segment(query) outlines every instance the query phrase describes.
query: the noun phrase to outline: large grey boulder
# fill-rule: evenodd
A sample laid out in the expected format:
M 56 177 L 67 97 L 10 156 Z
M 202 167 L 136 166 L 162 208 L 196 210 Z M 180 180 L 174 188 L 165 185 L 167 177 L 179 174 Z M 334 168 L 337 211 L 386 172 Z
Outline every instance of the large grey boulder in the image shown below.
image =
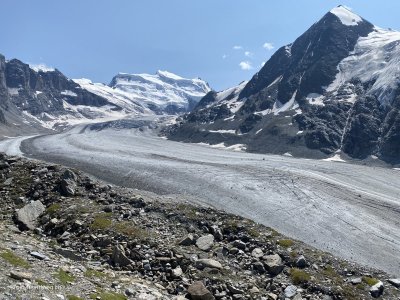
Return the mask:
M 222 269 L 222 265 L 218 261 L 211 259 L 198 259 L 195 264 L 197 268 L 202 269 L 207 267 L 210 268 L 218 269 Z
M 129 265 L 133 262 L 126 256 L 125 251 L 122 245 L 116 245 L 113 250 L 112 256 L 111 259 L 114 264 L 114 265 L 122 267 Z
M 267 270 L 270 275 L 275 276 L 282 272 L 284 265 L 283 265 L 281 257 L 277 254 L 272 255 L 264 256 L 263 258 L 265 262 L 265 266 Z
M 22 208 L 17 211 L 16 214 L 16 218 L 19 223 L 23 225 L 23 227 L 30 230 L 34 230 L 36 228 L 37 222 L 37 218 L 42 214 L 45 212 L 45 206 L 38 200 L 30 203 L 26 205 Z
M 214 243 L 214 237 L 212 234 L 208 234 L 208 235 L 203 236 L 197 239 L 196 244 L 196 246 L 200 249 L 204 251 L 210 251 Z
M 67 196 L 74 196 L 75 194 L 76 189 L 77 185 L 77 175 L 73 172 L 71 170 L 67 169 L 67 171 L 66 169 L 61 177 L 60 188 L 60 190 L 62 195 Z
M 384 290 L 384 286 L 382 282 L 380 281 L 374 285 L 370 288 L 370 293 L 372 297 L 377 298 L 381 296 Z
M 215 299 L 213 295 L 211 293 L 204 285 L 201 281 L 197 281 L 188 287 L 188 292 L 192 300 L 213 300 Z

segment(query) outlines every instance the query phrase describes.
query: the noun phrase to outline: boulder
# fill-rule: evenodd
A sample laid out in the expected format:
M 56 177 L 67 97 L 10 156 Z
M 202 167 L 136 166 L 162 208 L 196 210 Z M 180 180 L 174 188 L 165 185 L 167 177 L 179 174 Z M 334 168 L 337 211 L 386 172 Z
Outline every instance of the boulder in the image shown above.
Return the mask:
M 380 280 L 377 284 L 373 285 L 370 289 L 370 293 L 372 297 L 377 298 L 381 296 L 383 292 L 384 288 L 384 286 L 382 282 Z
M 37 224 L 37 218 L 42 214 L 45 212 L 45 206 L 38 200 L 30 203 L 26 205 L 22 208 L 17 211 L 16 216 L 17 221 L 22 224 L 24 228 L 31 230 L 35 229 L 35 228 Z
M 263 249 L 257 248 L 253 249 L 253 250 L 251 254 L 254 258 L 259 258 L 263 256 L 264 254 L 262 250 Z
M 189 246 L 194 244 L 195 241 L 194 238 L 193 234 L 188 234 L 187 236 L 182 239 L 179 243 L 179 245 L 185 246 Z
M 125 251 L 122 245 L 116 245 L 114 247 L 111 259 L 114 264 L 114 265 L 122 267 L 132 264 L 132 261 L 126 256 Z
M 15 271 L 11 271 L 9 276 L 14 279 L 22 281 L 25 280 L 32 280 L 32 275 L 31 273 Z
M 60 188 L 61 194 L 65 196 L 74 196 L 75 194 L 76 189 L 77 185 L 77 175 L 73 172 L 72 171 L 67 169 L 68 170 L 65 170 L 61 177 Z
M 284 265 L 282 264 L 282 260 L 280 256 L 277 254 L 272 255 L 264 256 L 263 258 L 265 261 L 265 266 L 267 270 L 270 275 L 275 276 L 282 272 Z
M 400 278 L 396 278 L 398 279 L 389 279 L 388 282 L 397 288 L 400 288 Z
M 306 267 L 307 266 L 307 262 L 304 256 L 303 255 L 299 256 L 296 260 L 296 265 L 298 268 L 302 268 L 301 269 Z
M 196 246 L 200 249 L 204 251 L 210 251 L 214 243 L 214 237 L 212 234 L 208 234 L 208 235 L 203 236 L 197 239 L 196 244 Z
M 222 269 L 222 265 L 218 261 L 211 259 L 198 259 L 195 263 L 196 267 L 200 269 L 207 268 L 205 267 L 217 269 Z
M 290 285 L 285 288 L 284 293 L 285 297 L 290 299 L 294 297 L 297 293 L 297 287 L 293 285 Z
M 189 286 L 188 290 L 187 290 L 192 300 L 212 300 L 216 299 L 214 297 L 208 289 L 204 286 L 203 282 L 199 281 L 197 281 L 195 282 Z

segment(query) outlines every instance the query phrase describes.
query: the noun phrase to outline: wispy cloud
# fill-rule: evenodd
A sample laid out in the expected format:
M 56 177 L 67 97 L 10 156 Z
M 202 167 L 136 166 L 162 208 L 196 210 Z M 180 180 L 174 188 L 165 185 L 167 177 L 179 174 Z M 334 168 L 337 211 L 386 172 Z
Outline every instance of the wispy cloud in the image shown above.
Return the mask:
M 263 45 L 263 48 L 267 50 L 271 50 L 275 48 L 274 47 L 273 44 L 269 42 L 265 42 Z
M 223 54 L 222 57 L 222 59 L 226 59 L 228 56 L 229 55 Z
M 239 63 L 240 68 L 243 70 L 249 70 L 253 69 L 253 67 L 251 63 L 252 62 L 247 61 L 243 61 Z
M 249 51 L 245 51 L 244 55 L 247 57 L 252 57 L 253 55 L 253 53 Z
M 234 50 L 239 50 L 243 49 L 243 47 L 239 45 L 236 45 L 234 46 L 233 47 Z

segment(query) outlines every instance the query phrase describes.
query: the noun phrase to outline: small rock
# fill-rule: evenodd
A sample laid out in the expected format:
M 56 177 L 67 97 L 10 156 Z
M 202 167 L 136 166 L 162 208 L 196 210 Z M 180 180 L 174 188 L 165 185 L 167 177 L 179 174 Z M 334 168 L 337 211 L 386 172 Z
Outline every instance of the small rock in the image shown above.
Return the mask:
M 352 284 L 355 285 L 360 284 L 362 282 L 362 278 L 358 277 L 359 278 L 353 278 L 351 281 Z
M 264 254 L 262 250 L 263 249 L 258 248 L 254 248 L 251 254 L 251 255 L 256 258 L 261 258 Z
M 268 293 L 267 296 L 269 300 L 277 300 L 278 299 L 278 295 L 277 295 L 273 293 Z
M 241 250 L 245 250 L 246 246 L 247 245 L 243 242 L 239 240 L 235 240 L 232 244 L 234 248 L 235 247 Z
M 301 269 L 306 267 L 307 266 L 307 262 L 304 256 L 303 255 L 299 256 L 296 260 L 296 265 L 298 268 L 302 268 Z
M 214 237 L 212 234 L 208 234 L 208 235 L 203 236 L 197 239 L 196 244 L 196 246 L 200 249 L 204 251 L 210 251 L 214 243 Z
M 396 279 L 389 279 L 388 282 L 397 288 L 400 288 L 400 278 Z
M 30 251 L 30 255 L 38 259 L 43 260 L 49 260 L 49 258 L 45 255 L 35 251 L 31 252 Z
M 203 282 L 199 281 L 197 281 L 195 282 L 189 286 L 188 290 L 187 290 L 192 300 L 213 300 L 215 299 L 209 290 L 204 286 Z
M 176 267 L 176 268 L 172 270 L 172 275 L 174 278 L 178 278 L 182 276 L 183 274 L 183 272 L 180 266 Z
M 294 297 L 296 295 L 297 291 L 297 287 L 293 285 L 290 285 L 286 287 L 284 291 L 285 297 L 290 299 Z
M 384 288 L 384 286 L 382 282 L 380 280 L 379 282 L 370 288 L 370 293 L 372 297 L 377 298 L 381 296 L 383 292 Z
M 235 295 L 240 294 L 244 294 L 244 291 L 230 284 L 227 285 L 229 291 L 230 291 L 231 294 Z
M 194 244 L 195 241 L 194 238 L 193 234 L 188 234 L 187 236 L 182 239 L 179 243 L 179 245 L 185 246 L 189 246 Z
M 218 261 L 211 259 L 200 259 L 196 261 L 195 264 L 197 268 L 202 269 L 206 267 L 210 268 L 221 269 L 222 269 L 222 265 Z
M 22 281 L 25 280 L 32 280 L 32 275 L 31 273 L 15 271 L 11 271 L 10 273 L 10 277 L 14 279 Z

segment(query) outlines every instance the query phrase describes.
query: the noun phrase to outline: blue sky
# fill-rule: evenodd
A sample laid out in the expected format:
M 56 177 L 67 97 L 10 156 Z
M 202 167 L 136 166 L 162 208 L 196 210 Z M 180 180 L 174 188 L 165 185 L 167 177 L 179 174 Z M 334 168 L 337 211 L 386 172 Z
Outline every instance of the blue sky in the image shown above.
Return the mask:
M 96 82 L 108 83 L 117 72 L 138 73 L 155 73 L 158 69 L 167 70 L 188 78 L 200 77 L 209 82 L 214 89 L 219 90 L 235 85 L 244 80 L 249 79 L 272 54 L 280 46 L 290 43 L 332 8 L 340 4 L 348 6 L 364 18 L 381 27 L 400 30 L 400 1 L 396 0 L 377 1 L 285 0 L 196 0 L 70 0 L 66 1 L 44 0 L 2 0 L 0 24 L 2 31 L 0 52 L 9 59 L 17 58 L 25 62 L 48 65 L 59 69 L 70 78 L 89 78 Z

